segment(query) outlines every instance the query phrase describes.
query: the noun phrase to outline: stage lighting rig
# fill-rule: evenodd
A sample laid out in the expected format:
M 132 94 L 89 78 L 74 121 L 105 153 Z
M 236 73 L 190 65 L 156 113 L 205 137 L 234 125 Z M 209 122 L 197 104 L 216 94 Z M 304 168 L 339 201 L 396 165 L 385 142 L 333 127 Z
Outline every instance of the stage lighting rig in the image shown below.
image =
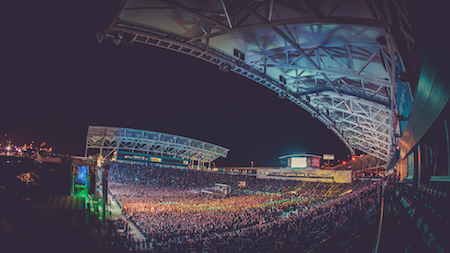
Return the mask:
M 122 33 L 124 32 L 120 33 L 116 31 L 112 31 L 109 36 L 110 38 L 111 36 L 111 41 L 117 46 L 121 44 L 123 37 Z
M 286 77 L 285 79 L 281 74 L 279 77 L 280 82 L 286 85 L 287 83 Z
M 234 68 L 233 67 L 233 66 L 228 63 L 224 62 L 223 62 L 219 64 L 219 70 L 225 72 L 223 73 L 227 73 Z
M 121 44 L 129 46 L 131 46 L 134 41 L 135 35 L 130 33 L 124 33 L 123 36 L 122 42 Z
M 124 45 L 131 46 L 134 41 L 135 35 L 131 33 L 120 32 L 116 31 L 113 31 L 106 37 L 110 37 L 112 42 L 117 46 L 122 45 Z M 99 38 L 99 35 L 97 35 L 97 38 Z

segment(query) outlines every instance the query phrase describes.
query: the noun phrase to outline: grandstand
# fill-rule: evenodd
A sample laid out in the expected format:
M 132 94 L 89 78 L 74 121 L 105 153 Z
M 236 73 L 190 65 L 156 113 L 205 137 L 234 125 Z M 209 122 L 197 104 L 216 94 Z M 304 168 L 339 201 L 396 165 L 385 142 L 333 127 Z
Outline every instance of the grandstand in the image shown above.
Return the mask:
M 368 181 L 358 181 L 347 184 L 260 179 L 250 175 L 221 173 L 195 170 L 182 170 L 121 163 L 113 163 L 110 168 L 109 179 L 109 188 L 113 198 L 119 202 L 126 216 L 134 223 L 145 238 L 145 243 L 127 246 L 130 250 L 135 249 L 151 252 L 194 252 L 198 250 L 205 252 L 234 252 L 259 250 L 265 252 L 276 249 L 281 241 L 286 251 L 293 250 L 296 245 L 308 251 L 318 247 L 335 247 L 340 239 L 333 237 L 334 242 L 329 240 L 330 233 L 326 232 L 317 233 L 317 229 L 326 231 L 331 226 L 336 230 L 347 233 L 352 230 L 358 216 L 364 214 L 366 210 L 372 210 L 367 216 L 367 221 L 373 222 L 379 209 L 379 198 L 375 197 L 380 191 L 381 184 Z M 285 234 L 278 230 L 267 238 L 262 230 L 276 226 L 285 226 L 289 224 L 297 224 L 288 229 L 289 233 Z M 331 216 L 325 211 L 329 208 L 336 208 L 341 211 Z M 297 233 L 306 234 L 301 244 L 298 240 Z M 223 190 L 227 191 L 227 198 L 222 198 Z M 260 237 L 255 237 L 252 233 L 261 233 Z M 351 201 L 343 206 L 342 201 Z M 350 204 L 356 209 L 347 209 Z M 360 194 L 366 194 L 362 199 Z M 306 214 L 310 219 L 304 218 Z M 244 188 L 241 182 L 245 182 Z M 361 206 L 357 206 L 360 200 Z
M 206 167 L 210 168 L 213 161 L 220 157 L 226 158 L 229 150 L 220 146 L 189 138 L 168 134 L 156 132 L 124 128 L 95 126 L 89 126 L 87 135 L 85 156 L 92 153 L 103 155 L 101 156 L 110 160 L 139 164 L 143 164 L 155 166 L 177 168 L 193 168 L 202 169 Z

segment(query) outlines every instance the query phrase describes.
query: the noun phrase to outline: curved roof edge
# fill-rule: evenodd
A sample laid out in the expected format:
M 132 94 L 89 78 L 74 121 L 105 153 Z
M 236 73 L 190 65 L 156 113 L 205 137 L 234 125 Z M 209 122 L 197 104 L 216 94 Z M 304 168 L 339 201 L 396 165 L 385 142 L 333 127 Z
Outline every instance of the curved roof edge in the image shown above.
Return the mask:
M 279 159 L 282 159 L 294 157 L 316 157 L 320 158 L 323 156 L 318 155 L 302 153 L 293 153 L 295 154 L 284 155 L 279 157 Z

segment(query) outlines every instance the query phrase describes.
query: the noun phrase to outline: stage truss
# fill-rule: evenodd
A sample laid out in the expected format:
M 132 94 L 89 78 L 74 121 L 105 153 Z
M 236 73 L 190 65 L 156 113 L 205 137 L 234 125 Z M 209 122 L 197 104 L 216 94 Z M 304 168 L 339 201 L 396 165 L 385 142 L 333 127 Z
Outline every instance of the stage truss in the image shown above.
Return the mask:
M 89 126 L 86 143 L 86 156 L 92 148 L 99 152 L 105 159 L 116 151 L 122 151 L 176 158 L 187 159 L 191 160 L 191 165 L 195 163 L 200 166 L 206 163 L 210 163 L 220 157 L 226 158 L 229 151 L 229 149 L 201 141 L 189 138 L 163 133 L 133 129 L 101 126 Z
M 276 1 L 220 0 L 214 1 L 124 0 L 109 28 L 97 34 L 99 42 L 110 37 L 117 44 L 141 43 L 176 51 L 218 65 L 220 70 L 227 72 L 231 71 L 250 79 L 278 93 L 281 98 L 290 100 L 308 112 L 324 124 L 340 138 L 354 155 L 356 149 L 372 155 L 386 162 L 392 158 L 399 132 L 395 118 L 398 111 L 396 97 L 397 63 L 402 64 L 394 39 L 400 37 L 408 43 L 414 43 L 403 2 L 395 0 L 390 3 L 381 0 L 363 1 L 358 0 L 314 1 Z M 393 11 L 399 20 L 401 35 L 392 33 Z

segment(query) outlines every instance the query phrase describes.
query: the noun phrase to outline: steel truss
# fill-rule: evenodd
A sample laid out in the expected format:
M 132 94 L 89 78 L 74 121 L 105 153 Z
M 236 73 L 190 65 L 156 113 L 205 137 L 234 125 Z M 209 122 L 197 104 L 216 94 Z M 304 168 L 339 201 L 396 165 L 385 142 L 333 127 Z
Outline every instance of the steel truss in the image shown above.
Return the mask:
M 300 1 L 250 1 L 246 0 L 196 1 L 173 1 L 169 0 L 147 1 L 138 0 L 130 1 L 124 0 L 115 18 L 108 29 L 98 35 L 100 41 L 109 37 L 116 39 L 123 35 L 132 35 L 131 41 L 169 49 L 201 59 L 217 65 L 225 72 L 231 71 L 250 79 L 278 93 L 280 97 L 292 101 L 323 123 L 340 138 L 354 155 L 356 149 L 366 152 L 384 161 L 390 161 L 394 150 L 395 122 L 394 115 L 397 111 L 396 94 L 396 65 L 398 53 L 391 32 L 389 6 L 380 0 L 365 1 L 349 0 L 344 4 L 342 0 L 317 2 L 308 0 Z M 393 1 L 398 8 L 401 1 Z
M 386 166 L 386 162 L 373 156 L 369 155 L 364 155 L 364 156 L 356 158 L 356 160 L 350 161 L 349 160 L 346 164 L 342 164 L 333 168 L 334 169 L 347 169 L 351 168 L 352 171 L 357 172 L 369 171 L 383 168 Z
M 100 149 L 100 155 L 108 154 L 114 151 L 124 151 L 169 157 L 187 159 L 201 163 L 209 163 L 220 157 L 226 158 L 229 151 L 228 149 L 212 144 L 197 140 L 169 134 L 125 128 L 94 126 L 89 126 L 86 144 L 86 155 L 89 149 Z

